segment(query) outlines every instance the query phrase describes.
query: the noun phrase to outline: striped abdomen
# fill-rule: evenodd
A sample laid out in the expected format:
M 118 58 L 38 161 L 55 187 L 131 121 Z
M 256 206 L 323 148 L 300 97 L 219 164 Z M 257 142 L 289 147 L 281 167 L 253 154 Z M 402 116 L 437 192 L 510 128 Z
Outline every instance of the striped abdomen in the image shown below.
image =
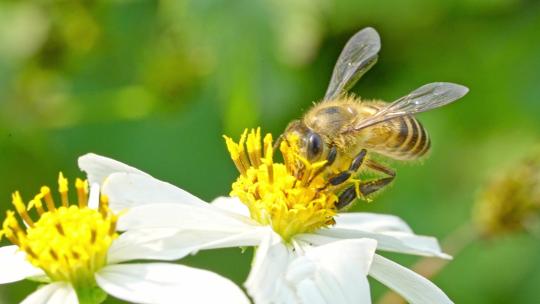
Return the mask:
M 429 151 L 431 144 L 429 136 L 427 132 L 420 122 L 414 116 L 402 116 L 372 126 L 361 131 L 360 137 L 364 139 L 359 144 L 380 154 L 399 160 L 411 160 L 419 158 L 423 156 Z M 379 104 L 370 104 L 369 107 L 374 109 L 378 108 Z

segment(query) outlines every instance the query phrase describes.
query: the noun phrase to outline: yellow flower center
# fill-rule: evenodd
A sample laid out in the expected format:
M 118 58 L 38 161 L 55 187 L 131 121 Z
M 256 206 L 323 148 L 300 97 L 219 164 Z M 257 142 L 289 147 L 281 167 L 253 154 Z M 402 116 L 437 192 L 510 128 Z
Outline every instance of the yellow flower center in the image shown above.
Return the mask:
M 329 188 L 326 181 L 320 174 L 326 161 L 311 164 L 298 154 L 297 137 L 288 138 L 280 143 L 280 151 L 283 156 L 284 163 L 274 163 L 273 158 L 273 142 L 271 134 L 266 134 L 261 148 L 261 140 L 260 127 L 256 130 L 245 131 L 237 144 L 231 138 L 224 136 L 230 156 L 241 174 L 232 186 L 231 196 L 237 196 L 249 209 L 251 217 L 263 225 L 271 225 L 274 231 L 282 236 L 285 241 L 289 241 L 296 234 L 312 232 L 316 230 L 334 224 L 334 217 L 337 212 L 335 205 L 338 198 Z
M 17 191 L 13 195 L 13 205 L 24 225 L 20 224 L 15 212 L 9 210 L 0 232 L 0 237 L 3 235 L 25 252 L 27 258 L 33 265 L 42 269 L 52 281 L 68 281 L 76 287 L 95 283 L 94 273 L 106 264 L 108 250 L 112 242 L 117 236 L 116 230 L 117 216 L 109 210 L 105 196 L 99 197 L 97 192 L 95 197 L 90 196 L 90 199 L 101 200 L 98 210 L 88 207 L 88 183 L 79 179 L 75 182 L 78 199 L 78 205 L 70 204 L 68 194 L 68 181 L 60 172 L 59 179 L 59 191 L 61 199 L 61 205 L 57 207 L 51 195 L 51 190 L 47 186 L 42 187 L 40 192 L 26 205 Z M 38 219 L 34 221 L 30 213 L 34 213 Z
M 538 151 L 514 164 L 510 169 L 502 173 L 491 181 L 479 192 L 473 211 L 473 220 L 479 229 L 482 236 L 487 237 L 499 236 L 508 233 L 513 233 L 521 231 L 528 231 L 540 223 L 540 157 Z

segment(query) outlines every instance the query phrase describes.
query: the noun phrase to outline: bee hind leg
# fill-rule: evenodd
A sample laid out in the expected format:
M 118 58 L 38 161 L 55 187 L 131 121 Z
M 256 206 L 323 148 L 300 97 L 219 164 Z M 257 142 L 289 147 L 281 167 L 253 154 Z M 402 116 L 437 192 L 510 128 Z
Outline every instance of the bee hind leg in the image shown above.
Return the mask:
M 339 195 L 338 200 L 335 204 L 335 205 L 338 210 L 343 208 L 351 204 L 358 197 L 356 187 L 357 186 L 353 185 L 347 188 Z
M 352 185 L 347 188 L 340 194 L 337 202 L 336 203 L 336 208 L 341 209 L 349 205 L 356 199 L 360 197 L 364 197 L 373 193 L 383 188 L 389 184 L 393 181 L 396 175 L 395 171 L 380 164 L 371 160 L 366 161 L 366 166 L 375 171 L 383 173 L 388 176 L 383 178 L 362 182 L 357 183 L 359 184 Z

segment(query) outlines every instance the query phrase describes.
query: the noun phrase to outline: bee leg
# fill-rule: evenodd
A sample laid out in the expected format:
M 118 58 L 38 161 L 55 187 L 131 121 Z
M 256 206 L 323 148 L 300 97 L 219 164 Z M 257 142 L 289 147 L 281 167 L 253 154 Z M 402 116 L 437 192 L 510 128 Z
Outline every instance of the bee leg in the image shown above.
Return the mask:
M 364 182 L 359 183 L 358 188 L 356 185 L 352 185 L 347 188 L 339 195 L 338 200 L 335 205 L 337 209 L 341 209 L 349 205 L 358 198 L 364 197 L 375 192 L 388 184 L 395 178 L 391 177 L 390 177 Z
M 337 147 L 333 145 L 330 148 L 329 153 L 328 153 L 326 161 L 327 161 L 324 166 L 324 168 L 325 168 L 333 164 L 336 159 L 337 155 Z
M 396 175 L 395 171 L 380 164 L 372 160 L 368 160 L 366 163 L 366 166 L 371 169 L 382 173 L 387 175 L 387 177 L 382 178 L 364 182 L 360 183 L 359 188 L 360 192 L 364 195 L 368 195 L 375 192 L 391 183 L 395 179 Z
M 347 188 L 339 195 L 338 200 L 335 204 L 335 205 L 338 210 L 343 208 L 349 205 L 357 198 L 357 194 L 356 187 L 357 186 L 353 185 Z
M 335 205 L 337 209 L 341 209 L 349 205 L 356 199 L 360 197 L 364 197 L 373 193 L 388 185 L 388 184 L 392 182 L 396 175 L 393 170 L 371 160 L 366 161 L 366 166 L 373 170 L 389 175 L 383 178 L 362 182 L 352 185 L 347 188 L 339 195 L 338 200 Z
M 369 160 L 366 162 L 366 166 L 373 170 L 383 173 L 387 175 L 392 178 L 395 178 L 396 175 L 395 171 L 376 162 L 372 160 Z
M 359 186 L 360 191 L 362 195 L 366 196 L 375 192 L 386 186 L 393 181 L 394 177 L 386 177 L 388 178 L 383 178 L 363 183 L 362 182 Z
M 308 183 L 310 183 L 320 174 L 327 168 L 333 164 L 336 159 L 337 155 L 337 147 L 333 145 L 331 146 L 326 159 L 326 163 L 315 172 L 310 179 Z
M 368 150 L 362 149 L 358 154 L 353 160 L 350 165 L 348 170 L 341 172 L 334 176 L 330 178 L 328 182 L 329 184 L 334 186 L 339 185 L 343 183 L 348 180 L 351 176 L 357 172 L 363 163 Z

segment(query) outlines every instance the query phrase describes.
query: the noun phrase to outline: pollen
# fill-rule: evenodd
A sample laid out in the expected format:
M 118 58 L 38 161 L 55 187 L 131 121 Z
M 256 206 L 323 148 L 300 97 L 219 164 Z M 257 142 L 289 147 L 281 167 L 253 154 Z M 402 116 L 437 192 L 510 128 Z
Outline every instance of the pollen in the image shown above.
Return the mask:
M 12 201 L 16 211 L 8 211 L 0 232 L 0 237 L 4 236 L 26 253 L 26 257 L 33 265 L 42 269 L 52 281 L 67 281 L 75 286 L 94 283 L 94 273 L 106 264 L 108 250 L 113 241 L 117 237 L 116 226 L 118 216 L 112 213 L 105 203 L 106 199 L 102 198 L 98 210 L 88 208 L 88 201 L 89 191 L 88 182 L 78 179 L 74 183 L 78 198 L 76 204 L 70 204 L 68 197 L 69 184 L 67 179 L 60 173 L 58 181 L 60 198 L 60 204 L 56 205 L 49 188 L 44 186 L 34 198 L 25 204 L 19 192 L 15 192 L 12 196 Z
M 249 209 L 251 218 L 263 225 L 269 225 L 286 241 L 290 241 L 294 235 L 311 232 L 334 224 L 334 217 L 337 212 L 335 204 L 338 199 L 323 177 L 319 174 L 326 161 L 311 163 L 299 155 L 297 142 L 299 138 L 291 137 L 280 142 L 279 149 L 283 158 L 283 163 L 274 162 L 272 134 L 266 134 L 261 141 L 260 127 L 255 130 L 245 130 L 237 144 L 231 138 L 224 136 L 230 155 L 240 174 L 232 186 L 231 196 L 237 196 Z

